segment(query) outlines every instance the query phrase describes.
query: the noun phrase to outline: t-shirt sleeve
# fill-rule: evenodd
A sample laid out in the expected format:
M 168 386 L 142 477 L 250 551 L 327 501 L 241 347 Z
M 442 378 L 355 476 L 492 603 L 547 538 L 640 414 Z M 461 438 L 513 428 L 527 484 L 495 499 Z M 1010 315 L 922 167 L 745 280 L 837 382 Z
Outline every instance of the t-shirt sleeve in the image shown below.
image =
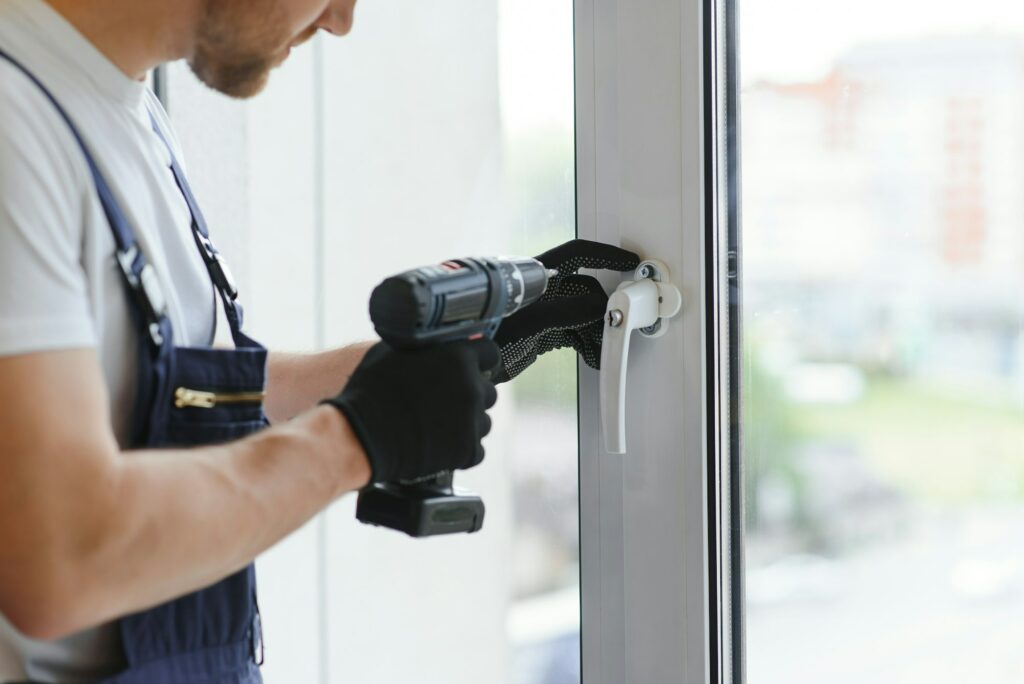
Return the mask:
M 69 131 L 49 102 L 24 77 L 5 68 L 0 71 L 0 357 L 33 352 L 96 346 L 96 335 L 82 259 L 85 195 L 92 181 L 85 172 L 85 163 Z

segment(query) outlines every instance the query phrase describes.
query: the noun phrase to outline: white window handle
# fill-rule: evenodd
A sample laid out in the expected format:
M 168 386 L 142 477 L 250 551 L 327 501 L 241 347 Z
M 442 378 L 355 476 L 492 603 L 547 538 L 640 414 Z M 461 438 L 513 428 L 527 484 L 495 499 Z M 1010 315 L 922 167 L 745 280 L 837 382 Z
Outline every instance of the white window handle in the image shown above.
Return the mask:
M 623 282 L 610 297 L 605 318 L 601 359 L 600 398 L 605 445 L 608 453 L 621 454 L 626 453 L 625 422 L 627 366 L 631 332 L 638 329 L 645 337 L 659 337 L 666 332 L 669 320 L 680 311 L 682 303 L 681 293 L 670 281 L 670 274 L 665 264 L 656 260 L 647 260 L 640 264 L 635 274 L 635 280 Z

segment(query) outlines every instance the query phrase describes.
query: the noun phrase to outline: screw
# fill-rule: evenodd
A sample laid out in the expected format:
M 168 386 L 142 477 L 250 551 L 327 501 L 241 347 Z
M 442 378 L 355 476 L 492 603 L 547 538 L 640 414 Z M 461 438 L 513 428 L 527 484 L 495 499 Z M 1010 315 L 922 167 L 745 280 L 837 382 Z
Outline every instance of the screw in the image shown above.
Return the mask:
M 621 310 L 615 309 L 616 310 L 609 311 L 607 319 L 610 327 L 616 328 L 621 326 L 623 322 L 624 318 L 624 314 Z
M 648 335 L 653 335 L 657 333 L 661 328 L 662 323 L 660 319 L 650 326 L 640 329 L 641 333 Z
M 643 278 L 652 278 L 652 269 L 650 265 L 645 264 L 640 268 L 639 275 Z

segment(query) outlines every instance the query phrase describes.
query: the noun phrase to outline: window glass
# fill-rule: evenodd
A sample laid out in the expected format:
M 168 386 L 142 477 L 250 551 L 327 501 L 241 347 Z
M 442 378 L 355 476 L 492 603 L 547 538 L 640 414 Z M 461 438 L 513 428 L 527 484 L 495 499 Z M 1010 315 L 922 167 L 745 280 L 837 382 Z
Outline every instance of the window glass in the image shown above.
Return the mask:
M 1024 560 L 1024 158 L 1024 8 L 999 0 L 928 3 L 870 0 L 856 4 L 783 0 L 770 3 L 740 3 L 741 23 L 744 308 L 744 450 L 746 481 L 746 600 L 749 682 L 1016 682 L 1024 679 Z
M 367 306 L 371 289 L 386 276 L 428 263 L 469 255 L 535 255 L 575 236 L 574 124 L 572 3 L 567 0 L 401 2 L 359 4 L 353 33 L 342 40 L 326 39 L 297 53 L 274 77 L 268 92 L 248 105 L 251 212 L 248 264 L 255 289 L 249 310 L 252 329 L 279 348 L 308 349 L 372 338 Z M 414 681 L 460 683 L 568 684 L 579 679 L 579 557 L 575 355 L 566 350 L 547 355 L 514 382 L 501 387 L 484 465 L 456 476 L 456 484 L 481 494 L 487 507 L 484 529 L 477 534 L 419 540 L 356 522 L 354 495 L 338 503 L 325 517 L 266 556 L 261 567 L 268 681 Z

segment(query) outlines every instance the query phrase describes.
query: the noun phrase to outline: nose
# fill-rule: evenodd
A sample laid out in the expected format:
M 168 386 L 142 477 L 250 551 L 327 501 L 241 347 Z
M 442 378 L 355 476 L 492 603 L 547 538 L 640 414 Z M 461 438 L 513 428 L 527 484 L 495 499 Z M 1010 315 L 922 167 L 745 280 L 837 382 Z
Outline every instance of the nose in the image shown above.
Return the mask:
M 314 24 L 317 29 L 321 29 L 337 36 L 344 36 L 351 31 L 354 19 L 354 12 L 355 0 L 338 0 L 330 3 L 327 8 Z

